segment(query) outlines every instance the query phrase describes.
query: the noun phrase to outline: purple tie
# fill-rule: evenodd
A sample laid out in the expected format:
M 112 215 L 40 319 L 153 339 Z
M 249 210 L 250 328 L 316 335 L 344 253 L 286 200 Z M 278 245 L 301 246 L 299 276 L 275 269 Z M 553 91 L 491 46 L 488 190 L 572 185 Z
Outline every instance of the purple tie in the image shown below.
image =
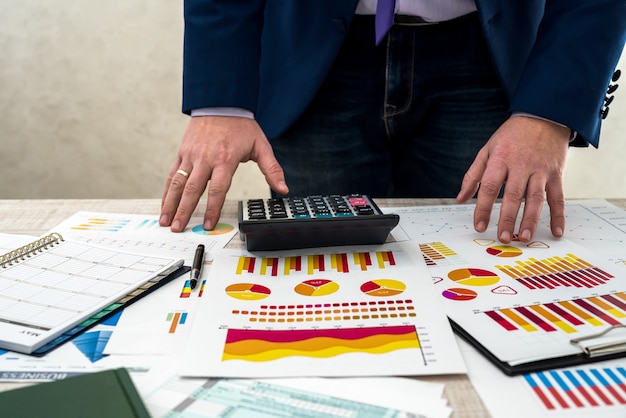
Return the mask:
M 393 24 L 394 15 L 395 7 L 395 0 L 378 0 L 377 4 L 375 20 L 376 40 L 376 45 L 379 45 L 382 40 L 385 36 Z

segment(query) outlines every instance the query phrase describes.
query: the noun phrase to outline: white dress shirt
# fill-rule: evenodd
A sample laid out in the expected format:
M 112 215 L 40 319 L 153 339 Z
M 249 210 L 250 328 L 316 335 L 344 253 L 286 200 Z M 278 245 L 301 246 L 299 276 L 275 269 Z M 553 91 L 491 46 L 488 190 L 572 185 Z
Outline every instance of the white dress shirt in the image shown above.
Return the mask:
M 453 19 L 468 14 L 477 10 L 475 0 L 396 0 L 395 9 L 395 14 L 405 15 L 418 16 L 428 22 L 441 22 Z M 378 0 L 360 0 L 357 6 L 356 14 L 375 14 L 377 4 Z

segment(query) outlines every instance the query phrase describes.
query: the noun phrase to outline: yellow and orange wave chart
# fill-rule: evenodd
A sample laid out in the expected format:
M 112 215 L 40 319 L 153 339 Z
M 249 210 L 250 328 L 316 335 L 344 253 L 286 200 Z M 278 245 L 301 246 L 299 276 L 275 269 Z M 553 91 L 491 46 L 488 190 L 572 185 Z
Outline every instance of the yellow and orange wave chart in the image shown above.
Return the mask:
M 420 343 L 414 326 L 390 326 L 388 327 L 354 328 L 299 330 L 263 330 L 229 329 L 227 335 L 222 360 L 242 360 L 254 362 L 272 361 L 291 356 L 300 356 L 316 358 L 327 358 L 355 352 L 361 353 L 380 354 L 408 348 L 421 349 Z

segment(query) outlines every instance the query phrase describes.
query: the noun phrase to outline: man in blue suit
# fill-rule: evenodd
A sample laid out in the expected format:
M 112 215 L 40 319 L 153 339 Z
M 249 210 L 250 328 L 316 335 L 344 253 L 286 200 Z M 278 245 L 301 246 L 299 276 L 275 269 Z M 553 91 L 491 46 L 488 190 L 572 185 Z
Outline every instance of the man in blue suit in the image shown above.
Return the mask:
M 208 201 L 204 225 L 209 230 L 216 224 L 233 175 L 240 162 L 255 160 L 275 194 L 364 193 L 377 197 L 455 197 L 462 203 L 477 194 L 474 222 L 477 232 L 487 229 L 493 204 L 500 193 L 503 198 L 497 237 L 506 244 L 517 234 L 522 241 L 532 240 L 545 198 L 550 206 L 552 235 L 563 236 L 565 213 L 562 180 L 568 145 L 598 145 L 600 122 L 608 112 L 607 86 L 619 75 L 613 71 L 625 44 L 626 29 L 626 0 L 398 0 L 394 25 L 377 46 L 374 36 L 375 0 L 185 0 L 185 33 L 183 87 L 183 111 L 192 115 L 164 191 L 160 224 L 182 232 L 208 183 Z M 525 201 L 520 229 L 515 232 L 515 218 Z

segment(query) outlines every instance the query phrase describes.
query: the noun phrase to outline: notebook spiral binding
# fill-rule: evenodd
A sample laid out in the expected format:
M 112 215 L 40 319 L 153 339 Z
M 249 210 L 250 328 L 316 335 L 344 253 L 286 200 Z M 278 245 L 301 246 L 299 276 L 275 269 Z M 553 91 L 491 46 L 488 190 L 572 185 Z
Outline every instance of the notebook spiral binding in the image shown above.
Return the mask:
M 16 264 L 28 257 L 38 252 L 41 252 L 65 240 L 60 234 L 55 232 L 34 241 L 0 256 L 0 267 L 5 268 L 14 264 Z

